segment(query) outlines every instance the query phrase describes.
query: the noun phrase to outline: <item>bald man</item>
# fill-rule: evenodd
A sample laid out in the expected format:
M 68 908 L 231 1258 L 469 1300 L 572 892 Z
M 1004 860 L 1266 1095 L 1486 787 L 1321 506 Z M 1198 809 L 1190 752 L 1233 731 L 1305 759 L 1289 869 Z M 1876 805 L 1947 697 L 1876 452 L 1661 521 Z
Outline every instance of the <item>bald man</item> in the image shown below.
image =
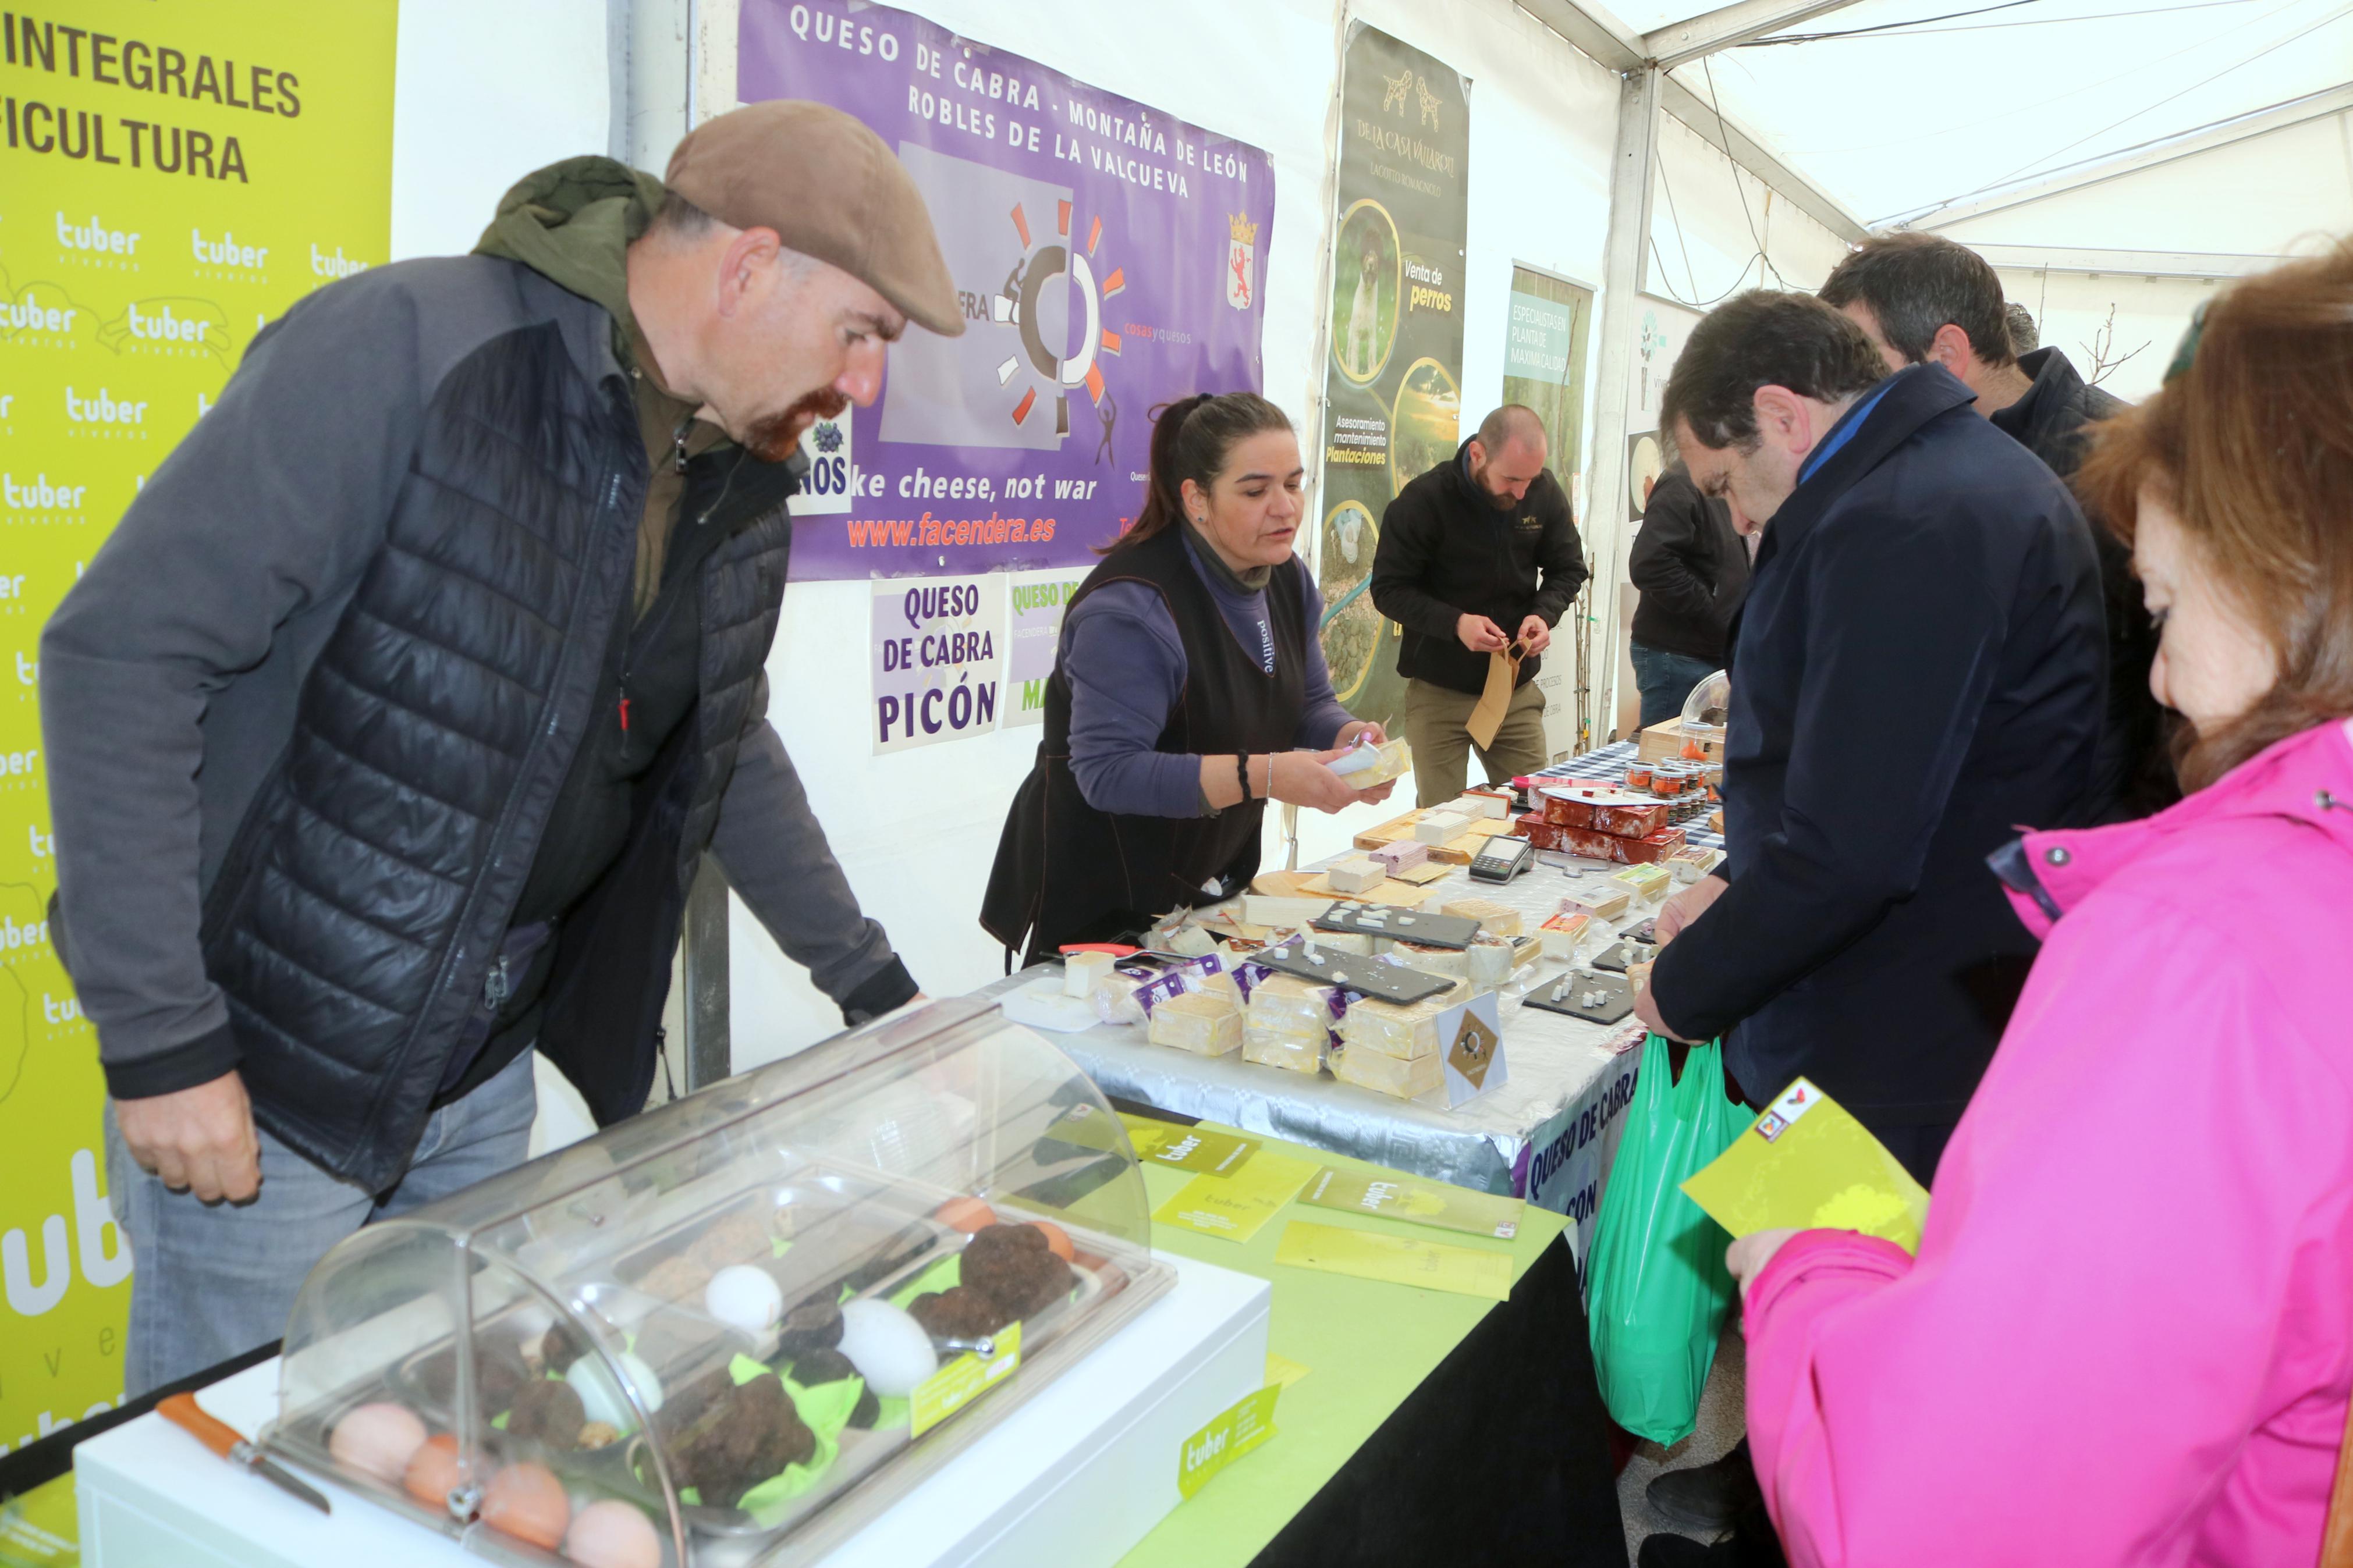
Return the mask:
M 1544 696 L 1534 680 L 1553 630 L 1589 575 L 1567 495 L 1548 468 L 1546 429 L 1532 409 L 1507 404 L 1491 413 L 1452 458 L 1409 482 L 1385 511 L 1369 590 L 1377 609 L 1402 628 L 1398 668 L 1409 681 L 1403 729 L 1414 753 L 1419 804 L 1427 807 L 1461 794 L 1469 753 L 1475 748 L 1491 784 L 1534 771 L 1550 760 L 1543 725 Z M 1469 721 L 1486 687 L 1493 654 L 1514 648 L 1522 655 L 1510 703 L 1491 741 L 1481 746 L 1469 732 Z

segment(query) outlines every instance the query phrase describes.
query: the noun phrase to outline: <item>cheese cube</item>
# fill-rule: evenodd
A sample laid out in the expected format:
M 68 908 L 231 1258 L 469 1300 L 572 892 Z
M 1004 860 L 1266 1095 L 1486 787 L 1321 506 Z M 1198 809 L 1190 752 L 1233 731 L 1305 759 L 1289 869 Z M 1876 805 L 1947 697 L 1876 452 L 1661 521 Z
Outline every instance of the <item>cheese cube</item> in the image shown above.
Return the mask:
M 1440 846 L 1449 844 L 1468 831 L 1469 818 L 1449 811 L 1434 811 L 1419 819 L 1414 826 L 1414 838 L 1426 845 Z
M 1345 893 L 1364 892 L 1378 887 L 1388 878 L 1387 868 L 1368 858 L 1351 858 L 1340 861 L 1329 868 L 1325 874 L 1332 889 Z
M 1493 900 L 1482 898 L 1466 898 L 1451 900 L 1441 906 L 1440 912 L 1447 916 L 1478 921 L 1482 934 L 1494 936 L 1516 936 L 1522 930 L 1521 913 L 1508 906 Z
M 1412 1099 L 1439 1089 L 1443 1084 L 1443 1058 L 1434 1053 L 1416 1058 L 1397 1058 L 1370 1049 L 1353 1047 L 1340 1051 L 1328 1058 L 1333 1073 L 1340 1080 L 1399 1099 Z
M 1507 978 L 1514 964 L 1514 944 L 1509 939 L 1490 940 L 1482 936 L 1465 950 L 1466 978 L 1474 990 L 1494 989 Z
M 1066 955 L 1063 980 L 1063 991 L 1066 995 L 1083 998 L 1091 996 L 1097 982 L 1113 970 L 1113 961 L 1109 953 L 1099 952 L 1081 952 Z
M 1240 1006 L 1232 996 L 1209 993 L 1188 993 L 1157 1003 L 1151 1011 L 1148 1033 L 1149 1042 L 1205 1056 L 1220 1056 L 1239 1050 L 1242 1045 L 1243 1023 Z
M 1504 819 L 1510 813 L 1510 799 L 1504 795 L 1474 791 L 1466 793 L 1451 805 L 1451 808 L 1475 819 Z

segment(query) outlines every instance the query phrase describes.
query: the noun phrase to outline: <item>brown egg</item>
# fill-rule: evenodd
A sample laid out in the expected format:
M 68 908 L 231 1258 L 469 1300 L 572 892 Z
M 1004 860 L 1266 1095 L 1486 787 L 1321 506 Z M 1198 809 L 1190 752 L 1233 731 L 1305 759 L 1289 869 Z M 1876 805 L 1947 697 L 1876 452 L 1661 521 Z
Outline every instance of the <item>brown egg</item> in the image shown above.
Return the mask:
M 935 1209 L 934 1217 L 954 1229 L 967 1233 L 976 1232 L 997 1223 L 997 1215 L 988 1205 L 977 1197 L 964 1195 L 948 1199 Z
M 403 1484 L 410 1495 L 430 1510 L 446 1510 L 448 1493 L 460 1484 L 461 1471 L 456 1436 L 445 1433 L 430 1436 L 414 1454 L 405 1468 Z
M 404 1405 L 380 1402 L 359 1405 L 343 1415 L 331 1434 L 329 1447 L 332 1458 L 348 1468 L 392 1485 L 399 1485 L 410 1461 L 426 1441 L 427 1432 L 422 1421 Z
M 564 1555 L 585 1568 L 659 1568 L 661 1558 L 660 1540 L 652 1523 L 638 1507 L 624 1501 L 609 1499 L 589 1504 L 574 1519 L 564 1542 Z
M 1074 1257 L 1074 1247 L 1069 1235 L 1060 1226 L 1047 1221 L 1031 1221 L 1031 1225 L 1044 1234 L 1050 1250 L 1065 1262 L 1071 1262 Z
M 564 1539 L 570 1521 L 570 1505 L 562 1484 L 545 1466 L 523 1461 L 501 1471 L 491 1479 L 484 1494 L 480 1516 L 487 1525 L 514 1538 L 554 1551 Z

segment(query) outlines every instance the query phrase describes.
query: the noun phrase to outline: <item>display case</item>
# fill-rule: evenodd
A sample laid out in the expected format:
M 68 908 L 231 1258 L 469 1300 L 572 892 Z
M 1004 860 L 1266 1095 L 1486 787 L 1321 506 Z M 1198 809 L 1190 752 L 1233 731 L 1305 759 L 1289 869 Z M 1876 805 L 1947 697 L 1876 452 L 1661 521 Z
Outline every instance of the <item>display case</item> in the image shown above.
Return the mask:
M 289 1325 L 270 1449 L 504 1561 L 621 1568 L 805 1563 L 824 1555 L 1163 1291 L 1173 1276 L 1149 1251 L 1149 1203 L 1125 1129 L 1068 1057 L 983 1003 L 946 1003 L 720 1084 L 409 1215 L 366 1227 L 325 1258 L 307 1280 Z
M 1721 742 L 1727 722 L 1731 684 L 1727 672 L 1719 670 L 1710 674 L 1695 685 L 1687 696 L 1680 720 L 1682 731 L 1686 736 Z

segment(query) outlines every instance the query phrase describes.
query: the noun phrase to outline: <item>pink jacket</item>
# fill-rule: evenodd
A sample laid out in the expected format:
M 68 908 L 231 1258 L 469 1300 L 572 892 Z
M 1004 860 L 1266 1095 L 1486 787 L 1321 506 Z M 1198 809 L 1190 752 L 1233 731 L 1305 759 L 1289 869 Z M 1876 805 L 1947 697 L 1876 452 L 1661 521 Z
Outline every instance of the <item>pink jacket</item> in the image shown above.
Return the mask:
M 1993 1062 L 1943 1158 L 1919 1257 L 1851 1232 L 1809 1231 L 1790 1240 L 1756 1279 L 1747 1300 L 1747 1418 L 1755 1461 L 1792 1563 L 1885 1568 L 2234 1564 L 2278 1568 L 2315 1563 L 2353 1378 L 2353 765 L 2348 726 L 2330 723 L 2284 741 L 2157 818 L 2096 830 L 2030 835 L 2030 861 L 2063 921 L 2020 898 L 2021 913 L 2048 940 Z

